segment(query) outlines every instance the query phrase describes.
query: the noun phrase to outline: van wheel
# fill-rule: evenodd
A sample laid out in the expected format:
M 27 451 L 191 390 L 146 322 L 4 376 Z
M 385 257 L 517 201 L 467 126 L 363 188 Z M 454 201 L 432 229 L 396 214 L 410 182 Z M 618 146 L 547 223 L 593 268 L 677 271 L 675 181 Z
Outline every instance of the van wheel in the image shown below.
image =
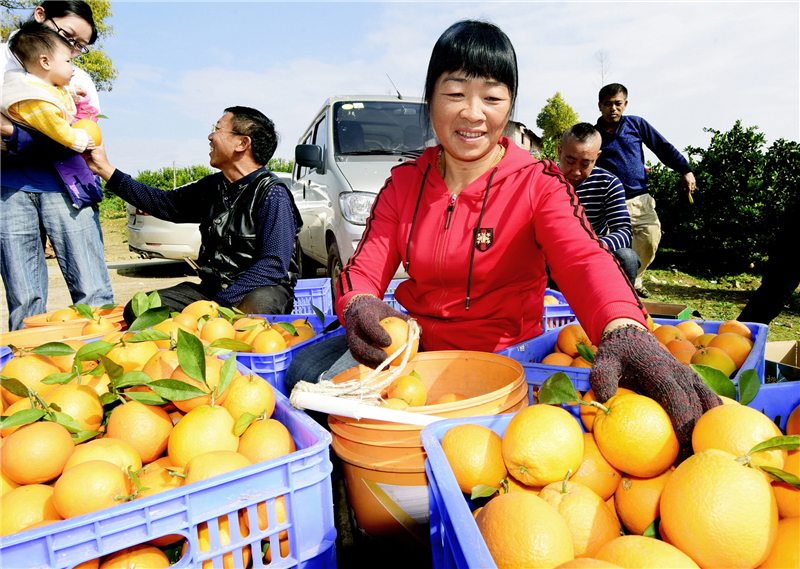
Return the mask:
M 342 272 L 343 266 L 337 244 L 335 242 L 330 245 L 328 252 L 328 266 L 327 264 L 328 275 L 331 281 L 331 287 L 332 291 L 336 291 L 336 286 L 340 273 Z

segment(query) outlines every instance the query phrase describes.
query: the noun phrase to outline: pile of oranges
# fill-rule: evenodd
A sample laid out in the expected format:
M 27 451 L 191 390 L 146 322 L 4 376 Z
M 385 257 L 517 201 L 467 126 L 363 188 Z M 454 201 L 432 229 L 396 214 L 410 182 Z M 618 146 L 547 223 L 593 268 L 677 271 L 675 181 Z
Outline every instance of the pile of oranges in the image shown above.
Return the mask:
M 129 333 L 92 344 L 78 340 L 66 340 L 53 357 L 21 350 L 0 369 L 5 379 L 2 391 L 3 428 L 0 432 L 0 470 L 2 477 L 2 497 L 0 501 L 0 535 L 7 535 L 96 511 L 186 485 L 294 452 L 297 447 L 287 427 L 272 417 L 276 401 L 272 387 L 260 377 L 243 374 L 218 357 L 205 354 L 201 340 L 192 335 L 192 348 L 180 353 L 185 337 L 170 349 L 159 349 L 159 340 L 137 340 Z M 168 567 L 162 547 L 179 547 L 183 537 L 174 534 L 91 563 L 85 567 L 128 567 L 131 561 L 138 567 Z M 217 520 L 222 546 L 231 542 L 228 515 Z M 201 551 L 209 551 L 211 544 L 207 524 L 200 524 L 198 537 Z M 225 555 L 225 567 L 234 565 L 234 553 L 249 563 L 250 546 Z M 246 510 L 241 510 L 238 530 L 242 536 L 248 535 L 251 521 Z M 262 530 L 268 526 L 266 502 L 258 505 L 258 524 Z M 282 496 L 275 503 L 279 524 L 287 519 Z M 285 557 L 289 545 L 287 532 L 281 532 L 280 547 Z M 76 355 L 97 347 L 99 352 L 76 359 Z
M 585 405 L 581 423 L 560 406 L 535 404 L 512 416 L 502 437 L 483 425 L 464 423 L 449 429 L 440 441 L 461 491 L 474 497 L 476 523 L 497 567 L 628 567 L 713 567 L 784 568 L 800 566 L 800 490 L 791 484 L 774 480 L 755 466 L 774 467 L 797 477 L 800 473 L 800 438 L 793 436 L 791 445 L 751 453 L 754 446 L 783 434 L 764 414 L 731 400 L 703 415 L 694 429 L 692 445 L 695 454 L 677 464 L 678 442 L 666 412 L 653 399 L 622 389 L 604 404 Z M 800 406 L 789 416 L 787 435 L 800 435 Z
M 582 356 L 579 352 L 578 346 L 584 346 L 591 350 L 593 354 L 597 352 L 597 346 L 593 345 L 585 331 L 580 324 L 574 323 L 563 327 L 559 330 L 553 353 L 549 354 L 543 358 L 541 364 L 568 367 L 591 368 L 592 363 Z

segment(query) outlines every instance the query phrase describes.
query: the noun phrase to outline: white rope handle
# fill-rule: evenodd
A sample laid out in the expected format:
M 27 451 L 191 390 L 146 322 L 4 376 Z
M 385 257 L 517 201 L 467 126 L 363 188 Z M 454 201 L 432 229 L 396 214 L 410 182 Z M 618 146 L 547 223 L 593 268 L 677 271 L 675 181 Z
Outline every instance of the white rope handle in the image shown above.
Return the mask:
M 301 393 L 314 393 L 354 400 L 370 405 L 377 405 L 381 399 L 380 394 L 395 379 L 401 375 L 403 369 L 409 361 L 414 342 L 420 338 L 421 328 L 414 319 L 408 319 L 409 331 L 408 339 L 394 353 L 389 355 L 379 366 L 362 379 L 353 379 L 339 383 L 334 383 L 330 380 L 325 380 L 315 383 L 300 381 L 294 387 L 290 396 L 290 401 L 295 408 L 304 408 L 298 404 L 296 394 Z M 402 351 L 402 362 L 388 373 L 383 371 Z

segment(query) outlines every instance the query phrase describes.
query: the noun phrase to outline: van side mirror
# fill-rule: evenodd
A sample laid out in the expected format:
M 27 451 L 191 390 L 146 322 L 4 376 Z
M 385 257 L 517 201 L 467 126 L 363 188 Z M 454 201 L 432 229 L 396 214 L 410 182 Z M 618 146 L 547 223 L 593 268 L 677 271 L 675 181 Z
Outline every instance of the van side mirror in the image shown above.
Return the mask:
M 324 168 L 324 163 L 322 150 L 321 146 L 309 144 L 298 144 L 295 149 L 295 162 L 301 166 L 321 170 Z

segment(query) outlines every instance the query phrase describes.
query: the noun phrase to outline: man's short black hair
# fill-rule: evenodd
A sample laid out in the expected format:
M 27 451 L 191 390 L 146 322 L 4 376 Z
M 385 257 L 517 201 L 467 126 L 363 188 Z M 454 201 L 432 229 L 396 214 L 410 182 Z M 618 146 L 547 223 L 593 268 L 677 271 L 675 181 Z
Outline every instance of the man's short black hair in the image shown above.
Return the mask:
M 225 109 L 225 113 L 233 113 L 232 122 L 233 130 L 250 138 L 255 162 L 263 166 L 267 164 L 272 157 L 277 147 L 279 139 L 272 121 L 257 109 L 241 106 L 235 106 Z
M 578 123 L 567 129 L 562 136 L 562 147 L 568 138 L 572 138 L 581 143 L 589 142 L 600 134 L 598 130 L 590 123 L 582 122 L 584 123 Z
M 600 89 L 599 94 L 599 102 L 601 102 L 607 97 L 616 95 L 622 93 L 626 101 L 628 97 L 628 92 L 625 86 L 621 84 L 617 83 L 613 83 L 605 86 Z
M 71 44 L 55 31 L 45 24 L 32 20 L 22 24 L 19 29 L 9 40 L 9 48 L 27 70 L 36 63 L 41 55 L 53 56 L 58 46 L 64 46 L 71 52 L 72 48 Z
M 518 87 L 518 66 L 514 48 L 506 34 L 497 26 L 489 22 L 473 20 L 464 20 L 451 25 L 438 39 L 433 49 L 429 63 L 424 90 L 427 111 L 429 114 L 436 82 L 443 73 L 463 71 L 470 78 L 490 78 L 500 82 L 508 88 L 511 99 L 510 114 L 513 114 Z

